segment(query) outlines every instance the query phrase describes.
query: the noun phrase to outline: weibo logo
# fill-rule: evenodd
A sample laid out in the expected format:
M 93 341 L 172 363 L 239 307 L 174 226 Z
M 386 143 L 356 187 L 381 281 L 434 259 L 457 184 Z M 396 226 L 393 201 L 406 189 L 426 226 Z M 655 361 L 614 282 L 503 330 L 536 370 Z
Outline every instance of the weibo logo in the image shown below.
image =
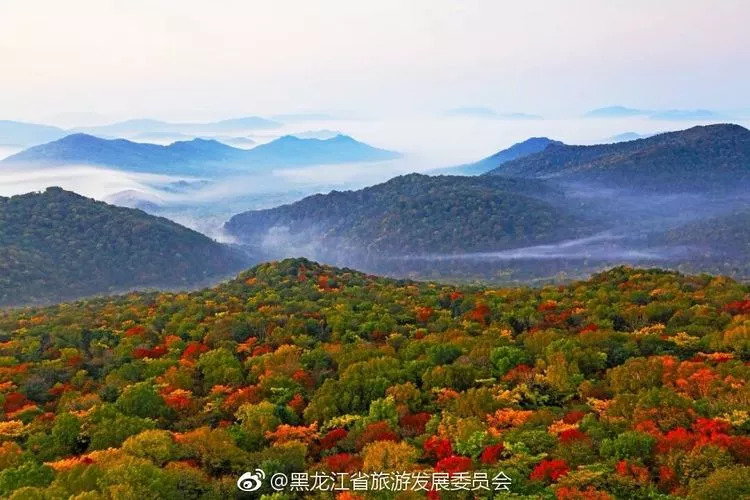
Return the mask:
M 237 483 L 237 487 L 241 490 L 246 492 L 250 492 L 255 491 L 261 488 L 262 482 L 266 476 L 265 472 L 261 469 L 255 469 L 255 472 L 246 472 L 238 479 Z

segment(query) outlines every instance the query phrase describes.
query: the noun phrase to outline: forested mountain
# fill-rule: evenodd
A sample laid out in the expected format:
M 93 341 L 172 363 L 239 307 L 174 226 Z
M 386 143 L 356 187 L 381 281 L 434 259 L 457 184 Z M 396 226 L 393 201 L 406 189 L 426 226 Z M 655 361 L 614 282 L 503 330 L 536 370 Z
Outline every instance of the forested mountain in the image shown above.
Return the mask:
M 723 277 L 681 275 L 664 271 L 617 268 L 565 287 L 486 289 L 389 280 L 298 259 L 259 265 L 217 288 L 191 293 L 135 293 L 50 307 L 0 312 L 0 496 L 14 500 L 51 498 L 206 499 L 243 498 L 236 485 L 241 474 L 261 468 L 265 479 L 256 495 L 271 494 L 270 476 L 297 473 L 297 486 L 312 488 L 314 474 L 334 475 L 351 491 L 355 474 L 366 479 L 400 473 L 403 498 L 475 499 L 476 491 L 462 491 L 457 478 L 486 474 L 490 497 L 504 477 L 515 499 L 737 499 L 750 497 L 750 416 L 750 370 L 747 325 L 750 314 L 750 288 Z M 316 498 L 358 499 L 361 492 L 316 493 Z M 424 491 L 408 492 L 418 473 L 428 478 Z M 308 492 L 290 492 L 289 482 L 280 498 L 306 497 Z M 449 478 L 443 485 L 428 480 L 435 472 Z
M 479 175 L 490 171 L 500 166 L 509 161 L 543 151 L 551 144 L 562 145 L 562 142 L 553 140 L 546 137 L 533 137 L 515 144 L 488 157 L 476 162 L 449 168 L 436 170 L 437 173 L 455 175 Z
M 552 145 L 541 152 L 510 161 L 491 171 L 486 175 L 500 175 L 536 178 L 553 178 L 563 181 L 592 182 L 607 186 L 645 190 L 669 191 L 746 190 L 750 185 L 750 131 L 738 125 L 723 124 L 695 127 L 682 131 L 665 133 L 639 140 L 610 144 L 587 146 Z
M 497 177 L 431 176 L 412 174 L 393 178 L 387 182 L 356 191 L 333 191 L 327 194 L 310 196 L 298 202 L 270 209 L 246 212 L 232 217 L 224 227 L 241 241 L 267 252 L 272 256 L 305 255 L 327 256 L 335 262 L 356 263 L 363 255 L 373 257 L 400 256 L 417 253 L 487 251 L 553 241 L 578 235 L 583 232 L 581 221 L 563 209 L 542 199 L 561 199 L 562 195 L 544 182 Z
M 43 303 L 95 294 L 109 293 L 139 287 L 188 287 L 211 282 L 235 272 L 248 263 L 243 254 L 166 219 L 151 216 L 139 210 L 116 207 L 92 200 L 58 188 L 48 188 L 45 192 L 22 195 L 8 198 L 0 197 L 0 305 Z
M 0 166 L 35 166 L 75 164 L 84 164 L 109 167 L 140 172 L 210 176 L 224 173 L 256 171 L 263 168 L 286 167 L 332 163 L 387 160 L 397 158 L 400 154 L 376 148 L 341 135 L 328 139 L 301 139 L 290 136 L 285 136 L 249 150 L 231 147 L 215 140 L 195 139 L 188 141 L 178 141 L 166 146 L 146 143 L 138 143 L 123 139 L 105 139 L 81 133 L 67 136 L 59 140 L 29 148 L 0 161 Z

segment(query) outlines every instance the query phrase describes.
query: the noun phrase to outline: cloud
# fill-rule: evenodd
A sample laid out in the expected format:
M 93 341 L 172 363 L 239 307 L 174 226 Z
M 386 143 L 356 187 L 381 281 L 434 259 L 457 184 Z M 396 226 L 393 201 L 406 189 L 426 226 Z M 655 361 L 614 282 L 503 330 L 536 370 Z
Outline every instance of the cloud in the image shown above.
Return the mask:
M 503 261 L 526 260 L 575 259 L 607 260 L 618 259 L 649 260 L 663 260 L 669 258 L 675 251 L 656 248 L 640 248 L 633 246 L 629 246 L 623 235 L 615 235 L 610 232 L 603 232 L 596 235 L 552 244 L 538 245 L 495 252 L 484 252 L 449 254 L 428 254 L 397 257 L 402 260 L 424 260 L 431 261 L 454 260 L 498 260 Z
M 39 191 L 51 186 L 58 186 L 85 196 L 100 199 L 125 190 L 139 190 L 154 196 L 159 196 L 159 190 L 156 186 L 165 186 L 177 179 L 162 175 L 133 173 L 84 165 L 69 165 L 60 167 L 33 169 L 0 169 L 0 196 L 10 196 L 35 191 Z

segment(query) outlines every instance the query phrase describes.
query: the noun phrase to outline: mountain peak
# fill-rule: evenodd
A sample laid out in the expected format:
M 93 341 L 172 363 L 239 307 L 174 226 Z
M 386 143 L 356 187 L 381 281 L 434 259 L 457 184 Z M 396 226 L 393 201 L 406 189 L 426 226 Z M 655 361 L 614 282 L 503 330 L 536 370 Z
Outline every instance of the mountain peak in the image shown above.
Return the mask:
M 520 142 L 516 143 L 511 146 L 483 159 L 473 163 L 445 169 L 439 169 L 435 173 L 442 174 L 465 175 L 476 175 L 483 174 L 497 168 L 507 162 L 522 157 L 545 150 L 547 147 L 555 145 L 563 145 L 563 143 L 546 137 L 532 137 Z
M 175 149 L 185 149 L 189 150 L 198 149 L 202 150 L 213 149 L 218 149 L 230 151 L 236 151 L 237 149 L 214 139 L 200 138 L 195 138 L 188 140 L 176 141 L 166 146 L 166 148 Z
M 86 141 L 93 142 L 107 141 L 109 139 L 104 139 L 93 135 L 81 132 L 76 132 L 65 136 L 56 141 L 51 141 L 56 143 L 75 142 L 82 142 Z
M 713 134 L 723 134 L 746 135 L 750 133 L 750 130 L 738 124 L 730 123 L 716 123 L 718 124 L 698 125 L 685 130 L 682 132 L 689 132 Z M 680 133 L 679 131 L 671 133 Z

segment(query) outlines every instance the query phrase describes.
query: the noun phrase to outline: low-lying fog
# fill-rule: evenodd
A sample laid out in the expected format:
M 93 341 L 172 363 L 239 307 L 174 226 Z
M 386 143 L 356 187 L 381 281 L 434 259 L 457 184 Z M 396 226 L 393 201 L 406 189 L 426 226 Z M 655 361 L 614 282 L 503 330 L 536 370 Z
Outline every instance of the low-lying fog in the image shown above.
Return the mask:
M 495 252 L 479 252 L 455 254 L 431 254 L 404 256 L 400 259 L 409 260 L 442 261 L 459 259 L 478 260 L 493 260 L 506 261 L 530 259 L 558 259 L 585 258 L 595 260 L 623 259 L 646 260 L 663 260 L 681 253 L 679 249 L 671 248 L 649 248 L 643 249 L 629 248 L 627 244 L 627 236 L 613 234 L 610 230 L 591 236 L 572 240 L 568 240 L 553 244 L 536 245 Z

